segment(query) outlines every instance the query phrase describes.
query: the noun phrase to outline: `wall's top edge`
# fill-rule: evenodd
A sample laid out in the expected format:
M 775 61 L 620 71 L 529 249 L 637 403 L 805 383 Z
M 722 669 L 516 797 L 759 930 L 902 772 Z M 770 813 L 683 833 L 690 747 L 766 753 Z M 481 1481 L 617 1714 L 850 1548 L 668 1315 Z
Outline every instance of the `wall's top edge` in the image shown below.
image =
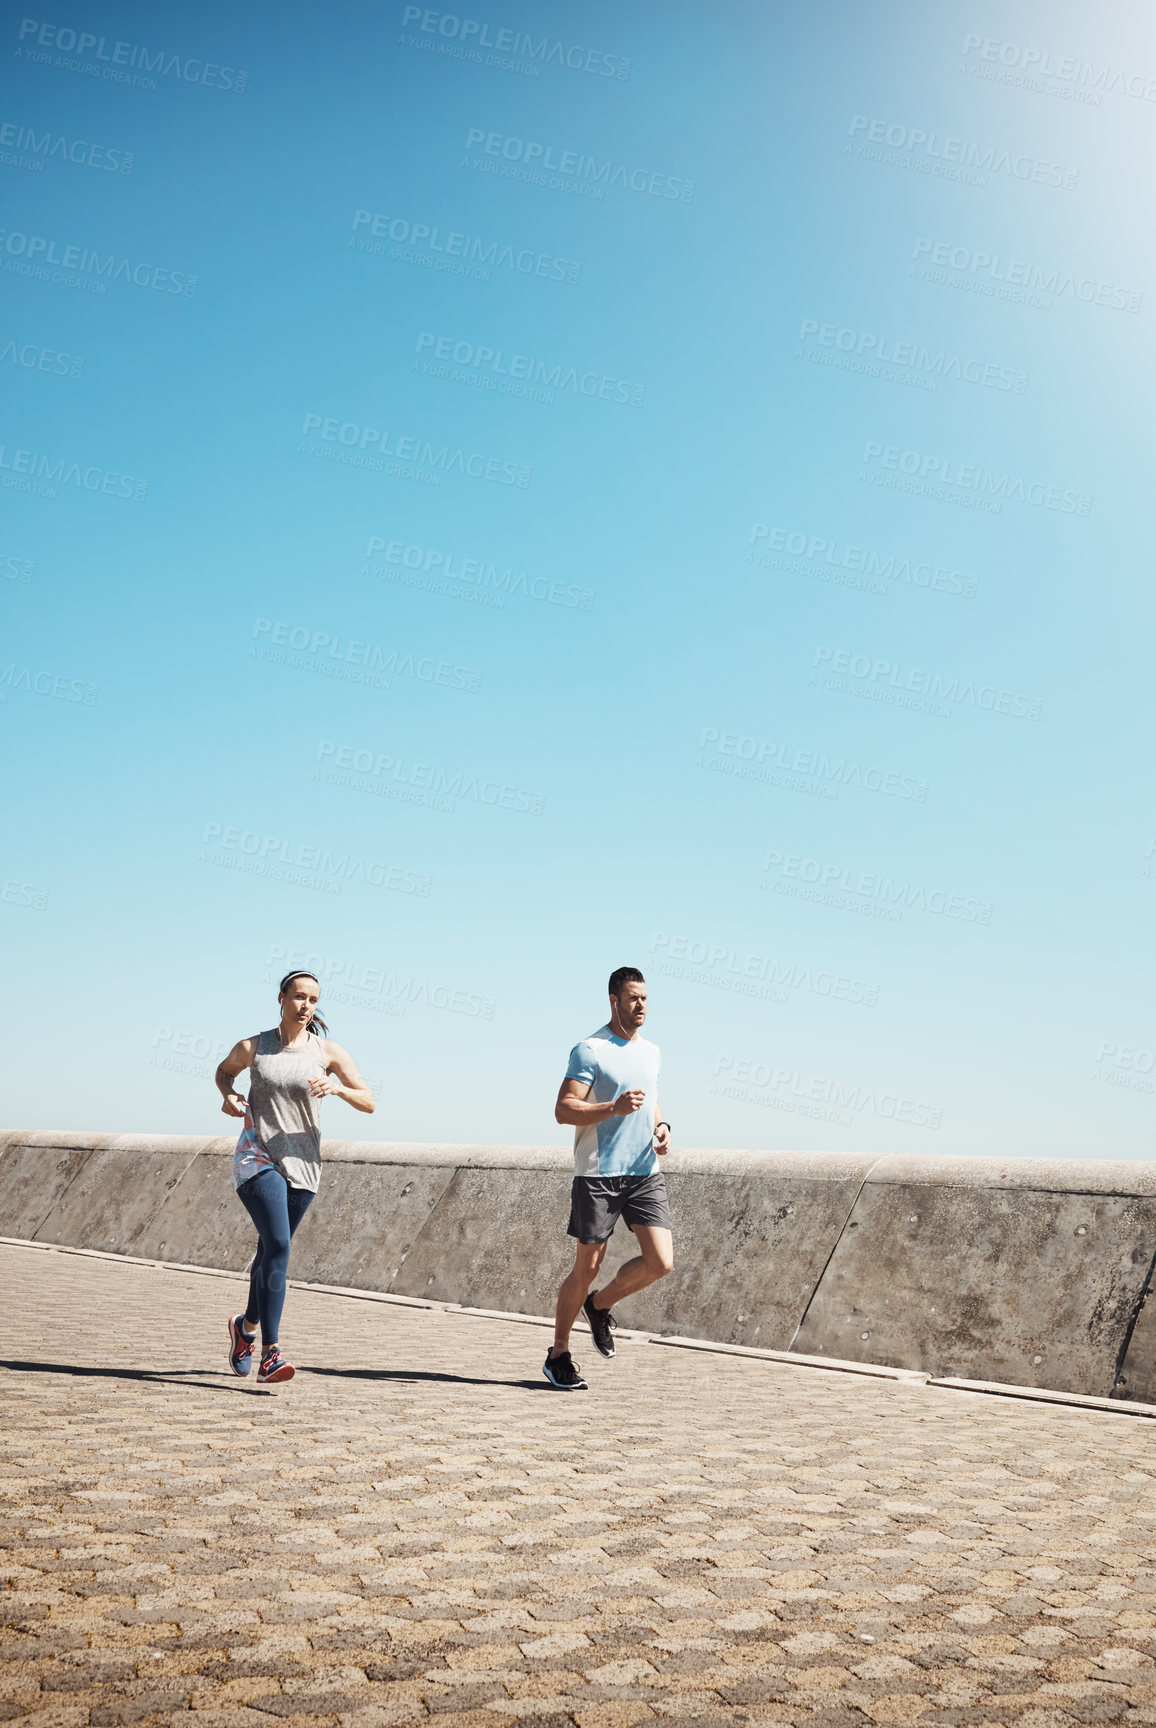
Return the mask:
M 571 1171 L 573 1154 L 569 1146 L 532 1145 L 524 1146 L 447 1143 L 366 1142 L 331 1140 L 322 1142 L 325 1162 L 397 1165 L 466 1169 L 499 1168 Z M 861 1182 L 876 1161 L 870 1157 L 838 1153 L 680 1148 L 668 1156 L 663 1166 L 672 1173 L 718 1175 L 752 1175 L 759 1173 L 785 1178 Z M 236 1143 L 233 1135 L 213 1138 L 140 1134 L 119 1136 L 43 1131 L 0 1136 L 11 1143 L 48 1149 L 91 1149 L 231 1157 Z
M 6 1150 L 15 1146 L 27 1146 L 58 1150 L 93 1150 L 107 1146 L 115 1136 L 109 1134 L 75 1131 L 31 1131 L 10 1130 L 0 1132 L 0 1147 Z M 146 1141 L 151 1145 L 155 1136 L 141 1136 L 142 1143 Z
M 39 1130 L 35 1131 L 0 1131 L 0 1148 L 7 1149 L 16 1146 L 36 1147 L 46 1150 L 89 1151 L 131 1151 L 146 1153 L 182 1154 L 190 1157 L 217 1144 L 203 1135 L 135 1134 L 121 1134 L 66 1131 Z M 234 1138 L 228 1142 L 229 1151 L 236 1145 Z
M 997 1189 L 1078 1192 L 1144 1197 L 1156 1195 L 1156 1162 L 1101 1159 L 956 1157 L 897 1154 L 879 1159 L 870 1170 L 869 1183 Z
M 372 1143 L 345 1141 L 323 1141 L 323 1156 L 326 1161 L 339 1162 L 393 1164 L 456 1168 L 499 1167 L 534 1169 L 567 1169 L 572 1167 L 572 1154 L 568 1148 L 555 1146 L 516 1146 L 437 1143 Z
M 711 1175 L 736 1175 L 762 1173 L 788 1179 L 805 1179 L 862 1182 L 877 1159 L 871 1155 L 815 1151 L 679 1148 L 664 1159 L 664 1168 L 672 1172 Z
M 836 1152 L 677 1148 L 663 1163 L 669 1173 L 724 1175 L 760 1174 L 766 1177 L 993 1189 L 1025 1189 L 1147 1197 L 1156 1195 L 1156 1162 L 1088 1159 L 1007 1158 L 896 1154 L 880 1157 Z M 459 1168 L 571 1169 L 570 1147 L 555 1145 L 522 1146 L 451 1143 L 368 1142 L 331 1140 L 322 1143 L 325 1160 L 332 1162 Z M 0 1150 L 18 1145 L 53 1150 L 110 1150 L 127 1152 L 230 1156 L 236 1143 L 233 1134 L 215 1137 L 150 1134 L 102 1134 L 71 1131 L 9 1131 L 0 1131 Z
M 571 1147 L 449 1144 L 328 1142 L 323 1143 L 324 1157 L 330 1161 L 391 1163 L 470 1168 L 512 1168 L 571 1171 L 572 1167 Z M 724 1151 L 683 1147 L 669 1154 L 661 1166 L 671 1173 L 723 1175 L 763 1172 L 784 1178 L 807 1177 L 832 1180 L 862 1180 L 875 1161 L 869 1157 L 819 1152 Z
M 322 1157 L 329 1162 L 416 1164 L 445 1167 L 504 1166 L 536 1168 L 569 1168 L 573 1160 L 568 1146 L 515 1146 L 438 1143 L 368 1142 L 324 1140 Z M 237 1133 L 216 1136 L 137 1133 L 120 1135 L 75 1131 L 0 1131 L 0 1148 L 22 1146 L 47 1150 L 113 1150 L 146 1154 L 157 1153 L 232 1157 L 237 1141 Z

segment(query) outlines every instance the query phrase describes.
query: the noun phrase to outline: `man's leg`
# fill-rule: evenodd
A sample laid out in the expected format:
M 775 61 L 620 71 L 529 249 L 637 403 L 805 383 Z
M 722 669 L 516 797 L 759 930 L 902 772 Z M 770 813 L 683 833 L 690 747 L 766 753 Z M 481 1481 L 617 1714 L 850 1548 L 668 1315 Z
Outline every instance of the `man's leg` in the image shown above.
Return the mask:
M 574 1266 L 560 1288 L 557 1301 L 554 1343 L 547 1354 L 551 1357 L 568 1350 L 572 1327 L 581 1312 L 583 1304 L 605 1256 L 607 1243 L 586 1244 L 577 1242 Z
M 622 1265 L 612 1281 L 592 1297 L 593 1306 L 599 1310 L 606 1310 L 629 1295 L 636 1293 L 665 1276 L 673 1269 L 673 1242 L 671 1229 L 637 1223 L 631 1226 L 639 1246 L 639 1254 Z

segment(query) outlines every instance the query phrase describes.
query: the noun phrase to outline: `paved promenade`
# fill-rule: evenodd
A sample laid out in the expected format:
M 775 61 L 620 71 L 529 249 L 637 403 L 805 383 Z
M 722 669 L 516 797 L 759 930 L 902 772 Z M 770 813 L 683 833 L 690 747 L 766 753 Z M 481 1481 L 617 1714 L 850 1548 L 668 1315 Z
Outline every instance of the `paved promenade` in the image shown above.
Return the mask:
M 299 1371 L 287 1388 L 251 1389 L 224 1370 L 225 1318 L 240 1302 L 241 1281 L 0 1246 L 5 1328 L 0 1387 L 6 1583 L 0 1716 L 57 1728 L 174 1721 L 195 1728 L 383 1728 L 424 1719 L 479 1728 L 615 1728 L 668 1717 L 683 1725 L 768 1722 L 810 1725 L 1156 1723 L 1156 1425 L 1143 1420 L 625 1341 L 606 1364 L 584 1338 L 575 1349 L 592 1390 L 563 1396 L 539 1377 L 548 1333 L 537 1326 L 291 1291 L 283 1340 Z

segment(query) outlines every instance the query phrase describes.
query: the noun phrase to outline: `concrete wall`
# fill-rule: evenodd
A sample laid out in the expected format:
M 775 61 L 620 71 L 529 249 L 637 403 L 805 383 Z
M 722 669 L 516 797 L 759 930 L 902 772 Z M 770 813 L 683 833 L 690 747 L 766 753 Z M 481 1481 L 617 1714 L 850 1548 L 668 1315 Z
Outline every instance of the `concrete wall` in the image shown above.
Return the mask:
M 647 1331 L 1064 1391 L 1156 1402 L 1156 1305 L 1144 1307 L 1156 1257 L 1156 1165 L 1118 1162 L 892 1156 L 874 1160 L 834 1154 L 686 1151 L 672 1153 L 666 1165 L 675 1220 L 677 1264 L 673 1275 L 622 1308 L 622 1322 Z M 455 1146 L 326 1142 L 322 1193 L 297 1234 L 292 1270 L 296 1279 L 534 1314 L 548 1314 L 572 1253 L 565 1231 L 571 1164 L 569 1150 L 553 1147 Z M 253 1230 L 231 1187 L 232 1138 L 0 1133 L 0 1235 L 241 1271 L 252 1253 Z M 607 1254 L 608 1271 L 629 1255 L 633 1240 L 620 1227 Z

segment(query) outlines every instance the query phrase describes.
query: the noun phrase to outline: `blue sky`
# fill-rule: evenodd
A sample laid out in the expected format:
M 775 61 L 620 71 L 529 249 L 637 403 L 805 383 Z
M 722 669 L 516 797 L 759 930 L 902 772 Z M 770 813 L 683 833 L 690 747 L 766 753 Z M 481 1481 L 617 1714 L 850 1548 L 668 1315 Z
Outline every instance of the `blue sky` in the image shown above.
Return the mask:
M 145 6 L 91 5 L 82 21 L 10 19 L 2 142 L 4 279 L 0 707 L 7 789 L 0 918 L 12 987 L 12 1125 L 216 1133 L 216 1050 L 274 1020 L 276 977 L 308 956 L 322 974 L 331 1027 L 382 1093 L 372 1122 L 330 1106 L 327 1134 L 408 1140 L 559 1141 L 551 1105 L 570 1045 L 603 1020 L 605 975 L 624 962 L 647 970 L 666 1110 L 683 1145 L 1145 1157 L 1150 1149 L 1156 1042 L 1147 987 L 1155 875 L 1147 548 L 1152 239 L 1134 198 L 1152 163 L 1156 49 L 1149 26 L 1064 6 L 920 5 L 558 7 L 513 0 L 456 13 L 390 5 L 284 6 L 271 23 L 216 4 L 166 22 Z

